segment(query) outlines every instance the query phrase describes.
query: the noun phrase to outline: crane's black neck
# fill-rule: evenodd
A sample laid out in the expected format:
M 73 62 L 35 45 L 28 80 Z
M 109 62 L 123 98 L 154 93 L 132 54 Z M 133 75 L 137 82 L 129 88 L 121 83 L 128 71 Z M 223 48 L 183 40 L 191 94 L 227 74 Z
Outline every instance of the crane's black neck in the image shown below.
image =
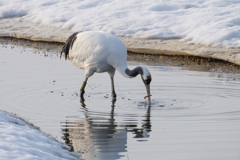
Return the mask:
M 126 74 L 131 77 L 135 77 L 139 74 L 141 74 L 142 76 L 143 72 L 143 71 L 141 67 L 136 67 L 135 69 L 131 70 L 128 69 L 128 67 L 125 71 Z

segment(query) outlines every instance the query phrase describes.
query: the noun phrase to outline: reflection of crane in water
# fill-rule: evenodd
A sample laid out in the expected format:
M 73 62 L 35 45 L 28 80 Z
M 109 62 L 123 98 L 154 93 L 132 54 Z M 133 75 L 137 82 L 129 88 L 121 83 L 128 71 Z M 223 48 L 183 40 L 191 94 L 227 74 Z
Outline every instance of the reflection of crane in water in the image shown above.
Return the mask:
M 135 137 L 133 138 L 142 138 L 149 137 L 149 132 L 151 132 L 151 127 L 150 112 L 150 108 L 152 107 L 148 106 L 147 113 L 145 117 L 147 118 L 141 121 L 143 121 L 143 125 L 142 125 L 141 129 L 133 127 L 135 128 L 132 129 L 127 131 L 130 132 L 131 132 L 135 134 Z
M 84 107 L 85 119 L 78 119 L 74 121 L 70 121 L 62 122 L 62 132 L 64 136 L 62 137 L 65 141 L 66 144 L 70 146 L 72 151 L 81 152 L 82 158 L 90 160 L 93 159 L 99 159 L 109 160 L 118 159 L 124 156 L 119 154 L 127 151 L 127 132 L 131 132 L 131 133 L 135 134 L 134 138 L 140 138 L 149 137 L 149 132 L 151 132 L 150 111 L 150 107 L 148 107 L 142 127 L 140 128 L 137 127 L 138 122 L 130 121 L 121 123 L 115 121 L 114 114 L 114 106 L 109 114 L 105 113 L 94 112 L 88 111 L 88 109 Z M 106 118 L 107 115 L 110 118 Z M 72 116 L 67 118 L 73 118 Z M 104 117 L 101 116 L 104 115 Z

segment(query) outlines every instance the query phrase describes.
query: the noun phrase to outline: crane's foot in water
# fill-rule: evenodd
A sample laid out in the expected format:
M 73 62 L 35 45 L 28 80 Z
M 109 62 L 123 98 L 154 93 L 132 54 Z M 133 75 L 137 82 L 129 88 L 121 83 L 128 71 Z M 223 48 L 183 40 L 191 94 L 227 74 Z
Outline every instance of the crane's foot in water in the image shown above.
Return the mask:
M 86 104 L 85 106 L 84 99 L 80 99 L 80 103 L 83 108 L 85 108 Z
M 81 89 L 80 90 L 80 102 L 82 107 L 85 107 L 86 106 L 84 102 L 85 101 L 84 96 L 85 91 Z
M 117 99 L 115 98 L 117 97 L 112 97 L 112 103 L 111 107 L 115 107 L 115 103 Z
M 86 106 L 84 102 L 86 100 L 82 97 L 80 97 L 80 102 L 82 107 L 85 107 Z
M 112 97 L 116 99 L 117 96 L 116 93 L 112 93 Z
M 83 98 L 84 100 L 84 95 L 85 91 L 81 89 L 80 90 L 80 98 Z

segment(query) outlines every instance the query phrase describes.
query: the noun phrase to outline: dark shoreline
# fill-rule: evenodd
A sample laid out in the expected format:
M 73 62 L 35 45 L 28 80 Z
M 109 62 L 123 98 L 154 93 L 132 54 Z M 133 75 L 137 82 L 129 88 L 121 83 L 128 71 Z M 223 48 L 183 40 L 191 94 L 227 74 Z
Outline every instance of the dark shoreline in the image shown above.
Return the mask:
M 166 66 L 181 67 L 184 69 L 196 71 L 209 71 L 225 73 L 232 73 L 236 76 L 240 77 L 240 65 L 235 64 L 230 62 L 218 59 L 212 58 L 206 58 L 198 56 L 186 55 L 173 55 L 159 54 L 147 52 L 148 53 L 143 53 L 128 51 L 128 61 L 129 61 L 151 65 L 161 65 Z M 64 43 L 58 42 L 33 41 L 21 38 L 4 37 L 0 37 L 0 43 L 4 45 L 5 44 L 15 45 L 24 47 L 28 47 L 47 52 L 53 52 L 60 53 L 61 50 Z

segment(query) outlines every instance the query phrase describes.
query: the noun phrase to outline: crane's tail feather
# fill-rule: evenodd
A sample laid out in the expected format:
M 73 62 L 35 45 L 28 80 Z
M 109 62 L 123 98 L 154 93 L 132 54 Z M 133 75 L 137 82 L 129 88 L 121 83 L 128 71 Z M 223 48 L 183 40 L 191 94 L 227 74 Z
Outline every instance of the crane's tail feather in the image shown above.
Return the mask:
M 73 44 L 77 37 L 77 34 L 81 32 L 76 32 L 72 34 L 67 40 L 64 45 L 60 54 L 60 59 L 63 53 L 65 54 L 65 59 L 67 60 L 70 48 L 71 50 L 73 45 Z

